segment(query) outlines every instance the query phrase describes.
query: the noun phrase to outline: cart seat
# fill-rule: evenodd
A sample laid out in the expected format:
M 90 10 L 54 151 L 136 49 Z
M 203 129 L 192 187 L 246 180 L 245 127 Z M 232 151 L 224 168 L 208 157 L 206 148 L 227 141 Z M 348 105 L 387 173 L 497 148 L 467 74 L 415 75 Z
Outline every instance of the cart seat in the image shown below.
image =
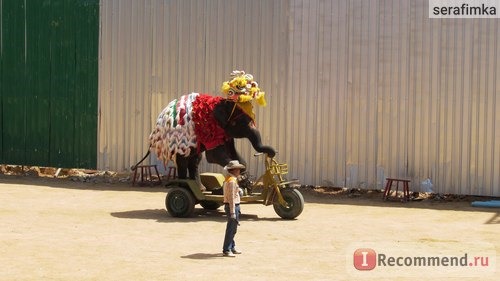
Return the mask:
M 208 191 L 209 191 L 222 188 L 225 178 L 222 174 L 218 173 L 210 173 L 206 172 L 208 173 L 201 173 L 200 176 L 201 183 L 205 186 Z

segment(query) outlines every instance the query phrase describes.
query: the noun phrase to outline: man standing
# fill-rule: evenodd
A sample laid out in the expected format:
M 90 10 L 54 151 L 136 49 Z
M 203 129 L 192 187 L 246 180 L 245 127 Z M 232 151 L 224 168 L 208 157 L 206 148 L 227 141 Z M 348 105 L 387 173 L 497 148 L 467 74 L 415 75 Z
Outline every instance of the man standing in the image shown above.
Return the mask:
M 238 160 L 232 160 L 224 168 L 228 173 L 223 185 L 224 199 L 224 207 L 227 218 L 227 222 L 223 247 L 223 256 L 231 257 L 235 257 L 235 254 L 241 254 L 241 252 L 237 251 L 235 247 L 234 237 L 237 231 L 237 227 L 239 223 L 240 205 L 240 190 L 237 179 L 242 169 L 246 169 L 244 165 L 240 164 Z

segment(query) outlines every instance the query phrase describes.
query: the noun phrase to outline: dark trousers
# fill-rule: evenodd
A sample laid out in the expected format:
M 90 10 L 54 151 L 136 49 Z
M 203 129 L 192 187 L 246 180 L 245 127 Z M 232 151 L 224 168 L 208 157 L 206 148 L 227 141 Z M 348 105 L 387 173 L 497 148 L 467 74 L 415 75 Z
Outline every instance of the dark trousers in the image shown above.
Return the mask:
M 223 247 L 223 252 L 227 252 L 232 250 L 235 249 L 235 243 L 234 238 L 237 231 L 238 224 L 240 211 L 240 207 L 238 203 L 235 206 L 235 210 L 236 219 L 232 218 L 231 219 L 229 204 L 225 204 L 224 207 L 225 212 L 227 216 L 227 222 L 224 240 Z

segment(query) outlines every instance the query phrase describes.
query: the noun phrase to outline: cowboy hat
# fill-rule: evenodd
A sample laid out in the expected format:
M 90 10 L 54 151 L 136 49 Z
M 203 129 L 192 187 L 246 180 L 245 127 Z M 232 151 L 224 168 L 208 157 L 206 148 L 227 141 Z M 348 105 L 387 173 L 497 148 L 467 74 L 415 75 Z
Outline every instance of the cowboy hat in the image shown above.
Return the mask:
M 241 164 L 240 164 L 238 160 L 233 160 L 229 162 L 224 168 L 225 170 L 240 169 L 245 169 L 245 166 Z

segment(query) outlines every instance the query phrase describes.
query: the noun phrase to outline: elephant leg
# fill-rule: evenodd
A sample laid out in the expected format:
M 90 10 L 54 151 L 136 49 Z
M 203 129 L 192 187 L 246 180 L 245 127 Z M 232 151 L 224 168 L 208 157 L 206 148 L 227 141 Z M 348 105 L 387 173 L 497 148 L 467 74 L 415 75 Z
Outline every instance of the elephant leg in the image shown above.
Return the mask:
M 188 157 L 187 157 L 177 154 L 176 157 L 176 162 L 178 177 L 180 179 L 187 179 L 188 163 L 189 162 Z
M 223 167 L 227 165 L 231 160 L 238 160 L 242 164 L 246 166 L 246 162 L 238 153 L 235 148 L 234 139 L 227 140 L 223 145 L 218 146 L 210 150 L 205 151 L 206 158 L 208 163 L 217 164 Z
M 246 189 L 246 193 L 248 194 L 252 194 L 252 187 L 253 183 L 251 181 L 249 177 L 249 172 L 248 174 L 247 169 L 242 169 L 240 175 L 238 179 L 238 183 L 241 188 Z M 247 163 L 246 162 L 240 155 L 236 150 L 233 138 L 225 143 L 226 149 L 232 160 L 237 160 L 246 167 L 247 167 Z
M 247 166 L 245 159 L 244 160 L 236 150 L 235 146 L 234 139 L 229 139 L 231 140 L 226 141 L 224 145 L 226 151 L 229 156 L 230 160 L 237 160 L 242 164 L 246 166 Z M 224 164 L 227 165 L 227 164 L 228 163 Z M 244 172 L 244 170 L 241 171 Z
M 188 160 L 188 164 L 189 178 L 191 179 L 195 179 L 198 174 L 198 167 L 201 160 L 202 159 L 201 154 L 193 153 L 189 156 Z
M 186 156 L 176 155 L 176 159 L 178 171 L 178 175 L 180 179 L 188 179 L 195 180 L 201 191 L 205 191 L 206 190 L 205 186 L 201 182 L 198 167 L 202 159 L 201 154 L 199 154 L 194 151 L 192 151 L 190 155 Z M 189 177 L 187 176 L 189 171 Z
M 195 180 L 199 187 L 202 192 L 206 190 L 205 186 L 201 182 L 198 170 L 198 166 L 201 160 L 201 155 L 194 153 L 186 157 L 181 155 L 176 155 L 176 160 L 178 176 L 179 179 L 188 179 L 188 170 L 189 172 L 189 179 Z
M 243 165 L 247 166 L 246 162 L 239 154 L 236 150 L 234 142 L 234 139 L 229 139 L 231 140 L 226 141 L 224 145 L 221 145 L 213 149 L 205 151 L 207 162 L 217 164 L 222 167 L 226 166 L 231 160 L 237 160 Z M 242 188 L 246 188 L 248 194 L 251 194 L 251 190 L 252 182 L 250 181 L 248 173 L 246 169 L 243 169 L 239 178 L 239 186 Z
M 236 160 L 231 158 L 225 146 L 224 145 L 220 145 L 212 149 L 208 150 L 205 151 L 205 153 L 206 159 L 208 163 L 217 164 L 222 167 L 226 166 L 231 160 Z

